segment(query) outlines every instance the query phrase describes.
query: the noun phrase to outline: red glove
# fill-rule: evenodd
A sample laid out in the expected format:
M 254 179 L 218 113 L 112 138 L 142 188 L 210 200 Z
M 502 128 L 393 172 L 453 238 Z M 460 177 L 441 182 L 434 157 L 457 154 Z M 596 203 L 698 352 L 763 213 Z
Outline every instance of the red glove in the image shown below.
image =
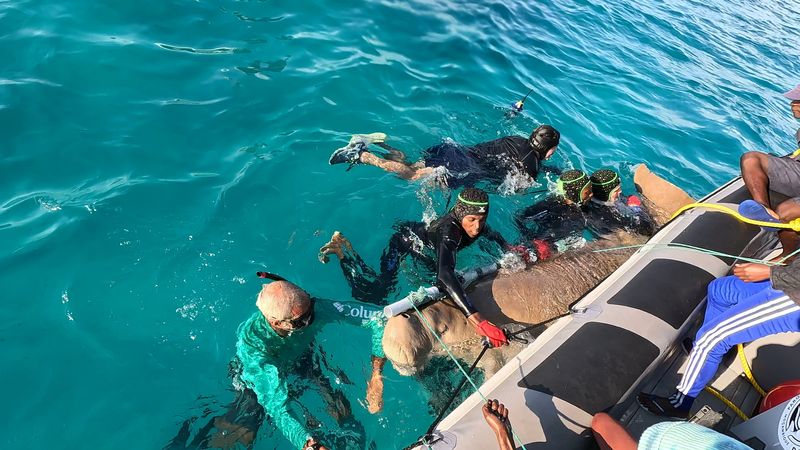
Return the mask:
M 492 347 L 499 347 L 508 344 L 508 340 L 503 330 L 499 328 L 487 320 L 484 320 L 477 325 L 479 333 L 483 336 L 487 337 Z
M 532 239 L 531 243 L 537 255 L 539 260 L 545 260 L 550 258 L 554 255 L 550 246 L 546 241 L 539 239 Z
M 641 207 L 641 201 L 637 196 L 633 195 L 632 195 L 628 197 L 627 202 L 627 206 L 632 207 Z
M 523 259 L 525 263 L 530 264 L 536 261 L 536 256 L 531 254 L 531 250 L 525 246 L 520 244 L 515 246 L 508 245 L 507 250 L 514 253 L 518 255 Z

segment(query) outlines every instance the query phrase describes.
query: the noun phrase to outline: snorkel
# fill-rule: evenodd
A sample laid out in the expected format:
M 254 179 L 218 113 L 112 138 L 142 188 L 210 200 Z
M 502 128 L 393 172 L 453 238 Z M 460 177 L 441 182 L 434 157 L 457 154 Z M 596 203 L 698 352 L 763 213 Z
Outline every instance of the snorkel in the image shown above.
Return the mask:
M 526 95 L 520 100 L 512 104 L 510 108 L 506 113 L 506 117 L 510 118 L 514 117 L 518 114 L 523 111 L 525 102 L 528 97 L 533 89 L 530 89 Z

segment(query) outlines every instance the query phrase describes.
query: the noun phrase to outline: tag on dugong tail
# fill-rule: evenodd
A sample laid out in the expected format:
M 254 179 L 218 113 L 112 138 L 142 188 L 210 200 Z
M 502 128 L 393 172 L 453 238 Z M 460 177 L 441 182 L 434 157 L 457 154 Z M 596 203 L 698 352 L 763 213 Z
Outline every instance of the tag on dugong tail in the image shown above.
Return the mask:
M 671 183 L 665 180 L 649 170 L 645 164 L 640 164 L 636 169 L 634 173 L 634 181 L 637 191 L 664 214 L 653 214 L 656 221 L 660 225 L 664 223 L 679 209 L 684 206 L 696 201 L 684 191 Z M 662 215 L 666 217 L 657 217 Z

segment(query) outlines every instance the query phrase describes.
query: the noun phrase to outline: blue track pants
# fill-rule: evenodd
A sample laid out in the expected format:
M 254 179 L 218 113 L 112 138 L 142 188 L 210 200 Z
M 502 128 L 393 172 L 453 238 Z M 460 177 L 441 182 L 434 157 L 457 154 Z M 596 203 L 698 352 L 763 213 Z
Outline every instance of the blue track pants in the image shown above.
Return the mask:
M 714 280 L 709 284 L 704 322 L 697 334 L 686 371 L 677 388 L 678 392 L 687 397 L 695 398 L 711 380 L 716 373 L 721 360 L 728 350 L 737 344 L 750 342 L 762 337 L 783 332 L 800 332 L 800 306 L 792 300 L 783 292 L 772 288 L 769 280 L 747 284 L 733 275 Z

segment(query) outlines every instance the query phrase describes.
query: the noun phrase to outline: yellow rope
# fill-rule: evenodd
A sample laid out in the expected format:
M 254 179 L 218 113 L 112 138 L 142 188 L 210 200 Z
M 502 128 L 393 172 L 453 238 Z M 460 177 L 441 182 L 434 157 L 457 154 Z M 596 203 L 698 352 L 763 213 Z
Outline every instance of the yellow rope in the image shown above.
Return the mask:
M 723 402 L 724 404 L 732 410 L 744 421 L 750 420 L 749 418 L 745 413 L 729 400 L 721 393 L 712 387 L 706 385 L 705 390 L 713 395 Z
M 742 344 L 737 344 L 737 353 L 745 375 L 751 384 L 762 397 L 766 397 L 766 393 L 757 382 L 754 377 L 746 358 Z M 723 395 L 722 393 L 710 386 L 706 386 L 705 390 L 716 397 L 737 414 L 744 421 L 748 420 L 749 418 L 741 409 Z
M 750 367 L 746 358 L 742 344 L 737 344 L 737 353 L 743 369 L 744 373 L 748 380 L 755 389 L 762 396 L 760 397 L 765 397 L 767 393 L 764 390 L 757 382 L 753 375 Z
M 722 205 L 709 203 L 692 203 L 681 208 L 671 217 L 673 219 L 685 211 L 690 209 L 699 207 L 711 209 L 731 215 L 743 222 L 758 226 L 785 229 L 790 229 L 796 232 L 800 232 L 800 218 L 792 220 L 788 223 L 772 222 L 753 220 L 745 217 L 732 209 Z

